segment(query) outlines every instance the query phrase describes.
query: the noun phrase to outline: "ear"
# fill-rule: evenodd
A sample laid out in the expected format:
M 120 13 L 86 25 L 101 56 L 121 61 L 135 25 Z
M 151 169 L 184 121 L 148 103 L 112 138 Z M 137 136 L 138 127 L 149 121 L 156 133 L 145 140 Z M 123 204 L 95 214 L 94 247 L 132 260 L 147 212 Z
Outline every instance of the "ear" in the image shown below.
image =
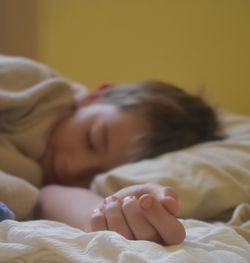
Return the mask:
M 98 98 L 102 96 L 108 91 L 110 91 L 113 87 L 113 83 L 109 82 L 103 82 L 95 88 L 96 89 L 92 91 L 84 97 L 77 102 L 77 106 L 78 108 L 84 106 L 91 104 L 94 101 Z

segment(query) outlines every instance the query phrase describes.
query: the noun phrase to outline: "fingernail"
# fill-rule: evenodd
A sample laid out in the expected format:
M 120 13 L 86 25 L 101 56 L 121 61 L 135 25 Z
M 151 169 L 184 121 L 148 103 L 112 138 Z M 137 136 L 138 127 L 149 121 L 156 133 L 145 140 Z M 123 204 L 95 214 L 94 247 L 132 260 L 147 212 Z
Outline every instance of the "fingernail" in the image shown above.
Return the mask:
M 105 203 L 110 203 L 112 200 L 112 196 L 109 196 L 105 198 Z
M 98 208 L 95 208 L 92 212 L 93 214 L 97 214 L 101 212 L 102 211 Z
M 149 209 L 152 205 L 153 201 L 152 197 L 148 197 L 150 196 L 144 198 L 140 201 L 142 202 L 140 203 L 142 208 L 145 209 Z
M 125 197 L 122 201 L 123 201 L 123 204 L 127 203 L 136 199 L 135 198 L 134 196 L 129 196 Z
M 115 196 L 109 196 L 105 198 L 104 202 L 105 204 L 110 203 L 118 200 L 117 199 Z

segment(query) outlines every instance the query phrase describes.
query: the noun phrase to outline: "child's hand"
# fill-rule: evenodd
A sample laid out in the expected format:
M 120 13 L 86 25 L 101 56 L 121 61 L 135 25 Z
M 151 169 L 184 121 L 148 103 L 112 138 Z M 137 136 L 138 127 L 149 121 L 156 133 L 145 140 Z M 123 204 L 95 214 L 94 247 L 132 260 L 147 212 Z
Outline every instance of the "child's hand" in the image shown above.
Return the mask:
M 179 210 L 178 199 L 177 193 L 176 192 L 173 188 L 169 187 L 162 186 L 157 184 L 149 183 L 145 183 L 147 184 L 134 185 L 126 187 L 115 193 L 114 196 L 120 199 L 121 200 L 128 196 L 134 196 L 138 198 L 145 194 L 149 194 L 155 197 L 155 199 L 159 201 L 172 215 L 176 216 Z
M 185 231 L 181 223 L 170 213 L 166 210 L 156 198 L 149 194 L 144 194 L 138 198 L 134 196 L 128 196 L 121 201 L 117 197 L 113 196 L 107 198 L 102 208 L 95 210 L 91 219 L 91 231 L 108 230 L 116 231 L 128 239 L 147 240 L 166 245 L 173 245 L 181 243 L 185 237 Z M 171 206 L 175 205 L 173 199 L 170 202 Z M 175 206 L 177 206 L 177 202 L 176 202 Z

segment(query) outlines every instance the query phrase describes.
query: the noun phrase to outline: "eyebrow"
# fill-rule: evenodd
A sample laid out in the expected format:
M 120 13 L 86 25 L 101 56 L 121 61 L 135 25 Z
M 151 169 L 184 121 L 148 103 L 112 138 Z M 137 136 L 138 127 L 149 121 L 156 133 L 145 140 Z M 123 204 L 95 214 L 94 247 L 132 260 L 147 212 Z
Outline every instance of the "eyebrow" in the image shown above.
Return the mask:
M 109 139 L 108 132 L 108 128 L 106 123 L 103 123 L 102 128 L 102 135 L 103 149 L 106 150 L 108 149 L 109 145 Z

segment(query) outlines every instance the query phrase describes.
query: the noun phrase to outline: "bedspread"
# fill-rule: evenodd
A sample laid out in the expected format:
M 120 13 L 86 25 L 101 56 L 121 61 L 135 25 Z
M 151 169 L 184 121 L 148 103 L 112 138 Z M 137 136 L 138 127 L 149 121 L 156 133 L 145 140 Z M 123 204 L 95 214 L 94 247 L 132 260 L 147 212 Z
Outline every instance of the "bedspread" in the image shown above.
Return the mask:
M 152 262 L 156 263 L 163 262 L 207 263 L 220 262 L 245 263 L 250 262 L 250 246 L 247 241 L 226 225 L 218 224 L 213 225 L 197 220 L 183 220 L 187 233 L 187 237 L 183 245 L 165 247 L 148 241 L 135 241 L 127 240 L 115 232 L 108 231 L 104 231 L 93 233 L 86 233 L 58 222 L 48 221 L 41 221 L 19 222 L 7 220 L 0 223 L 0 262 L 12 263 L 27 262 L 31 263 L 50 262 L 57 263 L 70 262 L 74 263 L 81 262 L 109 263 L 114 262 L 134 262 L 132 263 Z

